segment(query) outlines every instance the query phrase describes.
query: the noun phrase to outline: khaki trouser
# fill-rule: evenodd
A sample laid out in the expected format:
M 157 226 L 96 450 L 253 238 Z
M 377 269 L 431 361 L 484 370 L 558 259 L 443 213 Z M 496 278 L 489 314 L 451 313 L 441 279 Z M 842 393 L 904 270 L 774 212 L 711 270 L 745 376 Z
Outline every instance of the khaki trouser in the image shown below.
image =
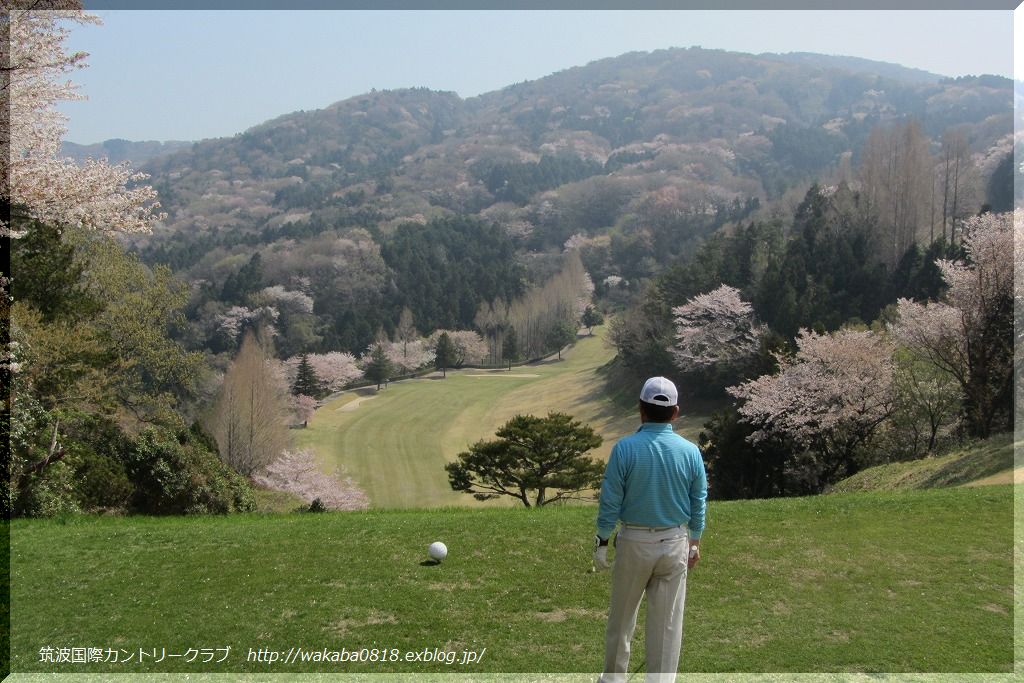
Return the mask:
M 616 536 L 610 608 L 606 636 L 606 654 L 601 683 L 620 683 L 625 681 L 630 659 L 631 641 L 635 628 L 641 599 L 646 591 L 647 609 L 645 633 L 647 680 L 671 682 L 675 679 L 682 642 L 689 542 L 688 529 L 684 526 L 659 531 L 624 526 Z

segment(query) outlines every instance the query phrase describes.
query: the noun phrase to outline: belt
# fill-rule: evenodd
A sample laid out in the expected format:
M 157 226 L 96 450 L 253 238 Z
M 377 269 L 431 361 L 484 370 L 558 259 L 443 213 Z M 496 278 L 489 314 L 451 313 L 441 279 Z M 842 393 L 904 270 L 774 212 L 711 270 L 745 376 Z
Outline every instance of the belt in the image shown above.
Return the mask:
M 637 530 L 652 532 L 652 533 L 666 531 L 681 528 L 682 524 L 673 526 L 661 527 L 651 527 L 624 523 L 623 526 L 626 528 Z

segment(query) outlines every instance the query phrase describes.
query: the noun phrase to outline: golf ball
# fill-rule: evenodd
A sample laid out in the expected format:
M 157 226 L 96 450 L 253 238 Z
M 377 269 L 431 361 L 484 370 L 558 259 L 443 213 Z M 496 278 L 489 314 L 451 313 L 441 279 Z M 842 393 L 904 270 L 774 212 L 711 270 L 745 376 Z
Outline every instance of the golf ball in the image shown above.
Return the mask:
M 428 555 L 433 559 L 439 562 L 444 559 L 447 555 L 448 550 L 445 544 L 439 541 L 430 544 L 428 548 Z

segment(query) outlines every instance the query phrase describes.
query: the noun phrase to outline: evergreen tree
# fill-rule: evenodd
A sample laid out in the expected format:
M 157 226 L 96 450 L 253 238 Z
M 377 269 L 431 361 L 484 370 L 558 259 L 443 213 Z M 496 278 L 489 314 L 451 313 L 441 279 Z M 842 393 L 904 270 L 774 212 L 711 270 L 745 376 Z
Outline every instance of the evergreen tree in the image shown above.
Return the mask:
M 68 242 L 63 235 L 66 231 L 47 224 L 31 221 L 24 237 L 11 241 L 11 271 L 15 276 L 12 280 L 12 292 L 15 300 L 29 304 L 41 313 L 46 323 L 58 318 L 77 320 L 89 318 L 103 308 L 103 303 L 91 294 L 81 281 L 88 263 L 76 257 L 74 245 Z
M 990 206 L 990 210 L 997 213 L 1011 211 L 1013 210 L 1014 196 L 1014 156 L 1012 152 L 1006 155 L 995 168 L 986 186 L 986 194 L 987 202 Z
M 402 225 L 381 246 L 381 255 L 394 274 L 397 306 L 408 307 L 421 329 L 466 329 L 472 325 L 480 303 L 497 299 L 510 301 L 523 292 L 523 269 L 515 255 L 515 245 L 505 231 L 495 224 L 487 224 L 470 217 L 455 217 L 434 220 L 426 225 Z
M 520 353 L 515 328 L 510 326 L 507 331 L 505 337 L 502 351 L 503 359 L 508 362 L 509 372 L 513 362 L 519 359 Z
M 307 354 L 302 354 L 297 370 L 296 378 L 293 384 L 292 391 L 293 395 L 305 395 L 314 398 L 321 398 L 324 394 L 324 390 L 323 383 L 317 375 L 310 362 Z
M 435 367 L 443 372 L 443 376 L 446 376 L 446 369 L 457 361 L 457 350 L 447 332 L 440 334 L 435 350 Z
M 497 440 L 476 442 L 468 451 L 459 454 L 458 460 L 445 466 L 451 487 L 455 490 L 470 494 L 480 501 L 506 496 L 516 498 L 526 507 L 539 507 L 562 500 L 583 499 L 582 492 L 599 488 L 604 469 L 603 463 L 584 454 L 588 451 L 601 445 L 602 439 L 592 428 L 563 413 L 551 413 L 546 418 L 518 415 L 496 431 Z
M 371 351 L 370 362 L 366 365 L 365 378 L 377 383 L 377 390 L 380 390 L 382 383 L 386 383 L 391 377 L 394 371 L 393 365 L 387 357 L 383 343 L 376 343 Z
M 814 492 L 805 488 L 794 467 L 786 467 L 799 451 L 793 444 L 777 436 L 752 443 L 749 438 L 756 428 L 742 419 L 734 406 L 729 406 L 719 412 L 713 413 L 699 436 L 700 447 L 705 459 L 709 484 L 709 497 L 722 500 L 756 498 L 765 498 Z
M 242 304 L 250 293 L 257 291 L 263 287 L 264 275 L 263 277 L 262 259 L 260 253 L 256 252 L 252 256 L 248 263 L 240 268 L 238 272 L 228 276 L 223 286 L 220 299 L 227 303 Z

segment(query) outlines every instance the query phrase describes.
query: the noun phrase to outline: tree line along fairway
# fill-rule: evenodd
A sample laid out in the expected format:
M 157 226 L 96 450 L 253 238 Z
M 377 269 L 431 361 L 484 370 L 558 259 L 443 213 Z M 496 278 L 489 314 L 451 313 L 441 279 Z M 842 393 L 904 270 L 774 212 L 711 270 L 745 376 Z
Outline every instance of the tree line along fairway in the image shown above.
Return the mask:
M 622 407 L 608 394 L 607 381 L 597 370 L 612 359 L 615 351 L 604 343 L 604 328 L 595 328 L 593 336 L 580 336 L 574 346 L 562 353 L 562 361 L 551 359 L 506 370 L 451 369 L 443 380 L 440 372 L 418 379 L 393 382 L 380 392 L 371 387 L 348 392 L 320 407 L 306 429 L 296 431 L 297 448 L 312 448 L 323 470 L 349 476 L 366 492 L 373 508 L 414 508 L 481 505 L 470 496 L 452 491 L 443 466 L 477 440 L 494 438 L 494 431 L 517 414 L 545 415 L 554 411 L 565 412 L 593 427 L 604 439 L 603 445 L 589 454 L 605 461 L 615 441 L 636 429 L 638 419 L 634 410 Z M 681 417 L 676 429 L 694 440 L 704 417 Z

